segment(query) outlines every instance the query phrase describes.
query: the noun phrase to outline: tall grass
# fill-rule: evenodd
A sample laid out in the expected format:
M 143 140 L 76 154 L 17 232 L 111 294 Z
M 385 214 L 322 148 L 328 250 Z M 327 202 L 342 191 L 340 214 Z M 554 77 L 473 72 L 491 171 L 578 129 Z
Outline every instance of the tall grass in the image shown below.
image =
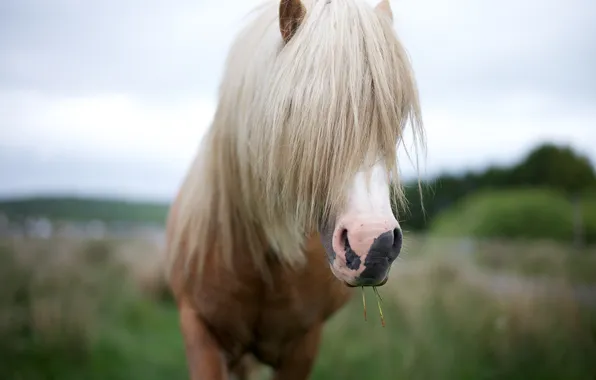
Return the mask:
M 118 326 L 128 323 L 144 297 L 142 290 L 146 289 L 145 279 L 137 274 L 140 265 L 129 266 L 122 248 L 127 247 L 106 241 L 38 240 L 11 239 L 0 243 L 0 363 L 0 379 L 51 379 L 89 377 L 102 350 L 105 340 Z M 156 270 L 154 281 L 161 281 Z M 139 256 L 138 263 L 145 261 Z M 148 314 L 155 313 L 150 308 Z
M 349 307 L 338 314 L 327 329 L 321 357 L 317 365 L 316 378 L 358 379 L 362 378 L 391 379 L 593 379 L 596 373 L 596 312 L 578 303 L 568 287 L 561 286 L 555 298 L 522 287 L 516 291 L 501 292 L 489 283 L 478 283 L 487 279 L 466 263 L 434 256 L 427 257 L 419 261 L 413 259 L 399 265 L 388 284 L 380 290 L 387 327 L 381 327 L 375 301 L 371 294 L 367 297 L 368 321 L 363 321 L 361 299 L 355 298 Z
M 532 248 L 508 244 L 471 244 L 454 240 L 419 239 L 406 242 L 407 253 L 392 272 L 392 279 L 380 290 L 386 327 L 382 327 L 372 291 L 367 291 L 367 322 L 364 318 L 360 289 L 349 305 L 335 316 L 326 327 L 312 379 L 525 379 L 595 379 L 596 373 L 596 313 L 590 299 L 577 297 L 574 278 L 591 270 L 596 272 L 596 263 L 589 258 L 582 262 L 582 270 L 560 263 L 574 262 L 576 253 L 561 246 L 535 247 L 531 260 L 523 255 Z M 186 362 L 176 312 L 161 276 L 160 248 L 144 241 L 120 241 L 12 240 L 0 243 L 0 379 L 140 379 L 187 378 Z M 549 262 L 532 271 L 527 268 L 542 260 Z M 538 287 L 534 277 L 538 275 L 545 277 Z M 580 281 L 589 285 L 592 278 L 586 275 Z

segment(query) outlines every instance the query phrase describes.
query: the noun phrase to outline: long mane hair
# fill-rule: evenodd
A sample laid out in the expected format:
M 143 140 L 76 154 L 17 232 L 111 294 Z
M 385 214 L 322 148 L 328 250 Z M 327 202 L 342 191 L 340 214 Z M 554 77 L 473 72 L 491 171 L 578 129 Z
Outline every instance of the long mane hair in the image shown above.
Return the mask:
M 303 263 L 302 243 L 308 235 L 316 230 L 340 209 L 345 199 L 345 189 L 356 172 L 381 160 L 395 189 L 395 201 L 403 205 L 404 198 L 398 176 L 397 149 L 403 142 L 404 129 L 409 122 L 417 142 L 423 142 L 423 130 L 416 84 L 407 55 L 395 34 L 390 17 L 378 12 L 361 0 L 305 0 L 306 12 L 299 28 L 287 44 L 281 39 L 279 23 L 279 0 L 271 0 L 255 10 L 255 19 L 241 30 L 229 53 L 219 93 L 219 100 L 213 121 L 188 172 L 176 201 L 176 212 L 170 215 L 168 251 L 170 263 L 182 257 L 200 271 L 205 257 L 212 253 L 229 265 L 235 255 L 251 255 L 257 265 L 263 265 L 266 253 L 273 253 L 283 263 L 293 266 Z

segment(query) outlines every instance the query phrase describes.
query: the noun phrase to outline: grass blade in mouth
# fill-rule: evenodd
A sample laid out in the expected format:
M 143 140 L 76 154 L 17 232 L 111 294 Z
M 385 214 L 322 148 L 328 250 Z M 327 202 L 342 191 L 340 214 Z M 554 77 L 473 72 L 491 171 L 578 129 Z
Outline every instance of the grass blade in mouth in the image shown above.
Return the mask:
M 362 290 L 362 298 L 364 313 L 364 318 L 365 322 L 367 320 L 366 305 L 364 289 L 363 285 L 361 288 Z
M 373 286 L 373 289 L 377 298 L 377 302 L 381 319 L 382 326 L 385 327 L 385 323 L 381 305 L 382 298 L 378 292 L 377 288 Z
M 382 300 L 382 298 L 379 293 L 377 288 L 373 285 L 373 290 L 377 299 L 377 303 L 380 315 L 382 326 L 385 327 L 385 323 L 381 304 Z M 364 320 L 366 321 L 367 319 L 366 302 L 364 290 L 364 286 L 361 287 L 362 291 L 362 300 L 363 306 Z

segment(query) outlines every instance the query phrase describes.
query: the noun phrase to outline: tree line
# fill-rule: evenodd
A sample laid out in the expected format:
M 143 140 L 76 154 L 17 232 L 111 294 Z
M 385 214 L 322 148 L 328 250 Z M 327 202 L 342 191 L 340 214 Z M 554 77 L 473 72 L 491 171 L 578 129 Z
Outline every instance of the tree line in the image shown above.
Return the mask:
M 440 213 L 448 209 L 464 198 L 482 190 L 500 190 L 522 188 L 547 188 L 558 192 L 570 199 L 577 199 L 590 194 L 596 194 L 596 171 L 588 158 L 568 146 L 547 143 L 538 146 L 531 151 L 518 163 L 510 166 L 491 166 L 481 171 L 469 171 L 459 175 L 445 173 L 440 175 L 432 180 L 423 182 L 422 187 L 422 203 L 417 182 L 409 183 L 404 187 L 409 204 L 408 210 L 400 219 L 408 230 L 415 231 L 426 231 L 435 217 Z

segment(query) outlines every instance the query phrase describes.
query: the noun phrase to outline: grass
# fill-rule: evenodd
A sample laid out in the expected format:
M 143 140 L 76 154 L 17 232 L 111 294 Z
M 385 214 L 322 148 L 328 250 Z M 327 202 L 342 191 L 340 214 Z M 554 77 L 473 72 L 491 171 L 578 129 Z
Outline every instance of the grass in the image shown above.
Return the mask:
M 129 379 L 164 379 L 169 378 L 182 379 L 188 377 L 182 341 L 178 327 L 176 309 L 171 305 L 157 305 L 151 302 L 137 300 L 129 306 L 129 310 L 107 322 L 94 347 L 88 370 L 77 375 L 77 378 L 106 379 L 122 380 Z
M 382 327 L 372 291 L 367 291 L 368 320 L 364 321 L 360 291 L 350 304 L 335 316 L 326 327 L 323 342 L 315 366 L 312 379 L 472 379 L 595 379 L 596 372 L 596 310 L 573 297 L 572 279 L 579 271 L 573 266 L 560 266 L 560 258 L 575 255 L 560 248 L 540 257 L 553 263 L 540 267 L 543 273 L 534 274 L 552 279 L 551 291 L 540 293 L 532 287 L 514 285 L 506 292 L 495 291 L 488 279 L 504 271 L 526 276 L 525 270 L 509 269 L 530 266 L 522 263 L 525 249 L 503 244 L 490 246 L 506 263 L 497 265 L 477 258 L 489 248 L 475 245 L 471 257 L 455 254 L 466 247 L 445 241 L 420 239 L 407 245 L 409 253 L 396 267 L 388 284 L 380 289 L 386 326 Z M 3 283 L 0 289 L 0 378 L 28 380 L 47 379 L 142 379 L 187 378 L 186 361 L 175 308 L 164 295 L 164 284 L 160 275 L 161 264 L 158 247 L 142 241 L 50 241 L 13 240 L 0 243 L 0 273 Z M 588 260 L 582 263 L 583 271 L 596 271 L 596 263 Z M 587 282 L 592 278 L 586 275 L 582 281 Z
M 535 298 L 532 293 L 503 297 L 486 288 L 476 287 L 466 281 L 457 265 L 439 260 L 433 263 L 428 258 L 423 262 L 403 266 L 394 275 L 391 283 L 381 290 L 387 327 L 381 328 L 372 293 L 367 301 L 369 321 L 363 322 L 361 301 L 356 298 L 348 308 L 339 313 L 328 327 L 314 379 L 334 378 L 349 379 L 373 378 L 378 379 L 592 379 L 596 374 L 596 367 L 592 359 L 596 353 L 596 320 L 594 311 L 584 309 L 571 300 Z
M 560 254 L 566 251 L 566 246 L 552 242 L 518 242 L 514 244 L 506 241 L 479 241 L 476 246 L 475 260 L 478 265 L 497 271 L 511 273 L 531 277 L 546 277 L 550 279 L 561 279 L 571 283 L 579 284 L 588 283 L 596 284 L 596 246 L 590 246 L 581 250 L 571 250 L 566 254 Z
M 502 239 L 480 239 L 448 238 L 429 235 L 410 235 L 405 248 L 406 253 L 415 251 L 418 256 L 422 253 L 425 257 L 441 255 L 449 257 L 462 256 L 470 261 L 480 269 L 502 275 L 515 275 L 530 279 L 543 278 L 550 280 L 562 281 L 573 284 L 596 284 L 596 245 L 588 246 L 581 249 L 572 248 L 565 244 L 544 240 L 519 240 L 513 241 Z

